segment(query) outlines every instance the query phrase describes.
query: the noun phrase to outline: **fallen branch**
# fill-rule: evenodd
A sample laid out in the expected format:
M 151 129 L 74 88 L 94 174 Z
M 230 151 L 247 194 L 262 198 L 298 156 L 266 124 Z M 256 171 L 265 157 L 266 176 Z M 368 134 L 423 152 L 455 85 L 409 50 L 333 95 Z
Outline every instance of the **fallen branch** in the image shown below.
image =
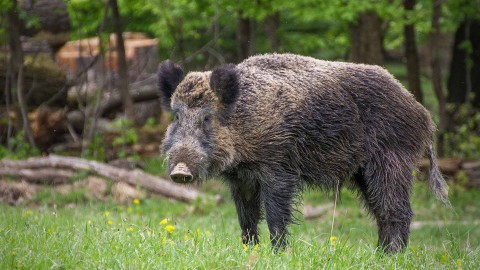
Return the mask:
M 320 217 L 324 215 L 331 209 L 333 209 L 333 204 L 331 203 L 327 204 L 317 206 L 305 205 L 302 212 L 305 219 L 312 219 Z
M 29 182 L 55 185 L 67 183 L 71 177 L 75 176 L 74 172 L 68 170 L 48 169 L 49 168 L 43 169 L 21 169 L 17 168 L 1 167 L 0 170 L 0 175 L 4 175 L 14 177 L 20 177 L 25 180 Z
M 45 157 L 35 157 L 24 160 L 15 161 L 11 160 L 4 160 L 0 161 L 0 172 L 10 170 L 26 170 L 24 169 L 35 170 L 49 168 L 76 170 L 87 170 L 99 176 L 110 179 L 116 182 L 125 182 L 135 186 L 140 186 L 149 190 L 160 194 L 164 196 L 186 202 L 190 202 L 205 195 L 194 189 L 181 185 L 172 182 L 149 174 L 137 169 L 129 171 L 125 169 L 114 167 L 100 162 L 87 160 L 79 158 L 53 155 Z

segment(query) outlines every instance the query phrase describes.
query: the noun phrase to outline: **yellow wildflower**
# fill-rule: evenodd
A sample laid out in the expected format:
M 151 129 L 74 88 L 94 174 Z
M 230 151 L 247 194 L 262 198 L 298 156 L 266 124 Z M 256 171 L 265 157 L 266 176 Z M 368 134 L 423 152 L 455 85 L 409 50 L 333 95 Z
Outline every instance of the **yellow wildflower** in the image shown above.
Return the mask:
M 165 229 L 168 233 L 172 233 L 175 229 L 176 228 L 172 225 L 167 225 L 166 227 L 165 225 Z
M 184 240 L 187 241 L 193 238 L 188 234 L 187 233 L 184 237 Z
M 254 249 L 255 250 L 257 250 L 259 248 L 259 244 L 255 244 Z
M 11 255 L 15 256 L 16 255 L 16 251 L 13 251 L 12 250 Z
M 457 269 L 460 270 L 462 269 L 462 260 L 461 259 L 457 259 L 456 261 Z
M 162 219 L 164 220 L 160 221 L 160 225 L 166 225 L 168 223 L 168 219 Z
M 337 242 L 337 237 L 333 236 L 332 235 L 329 239 L 329 241 L 331 246 L 335 246 Z
M 90 220 L 88 220 L 87 223 L 89 225 L 91 225 L 93 222 Z
M 113 223 L 113 221 L 112 220 L 108 220 L 107 223 L 108 225 L 112 225 Z
M 133 204 L 138 205 L 140 204 L 140 200 L 138 199 L 134 199 L 133 202 Z
M 247 244 L 243 243 L 245 244 L 242 244 L 243 249 L 246 250 L 247 250 Z
M 128 227 L 127 226 L 126 231 L 133 232 L 134 232 L 134 228 L 132 227 Z
M 110 212 L 109 211 L 105 211 L 104 214 L 107 218 L 110 214 Z

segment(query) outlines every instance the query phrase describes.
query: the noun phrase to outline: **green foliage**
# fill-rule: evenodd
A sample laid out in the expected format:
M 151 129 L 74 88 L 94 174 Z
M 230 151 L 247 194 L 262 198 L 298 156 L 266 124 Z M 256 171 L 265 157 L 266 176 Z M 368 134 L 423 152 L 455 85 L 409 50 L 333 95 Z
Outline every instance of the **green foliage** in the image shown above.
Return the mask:
M 98 134 L 94 134 L 92 141 L 88 144 L 86 150 L 84 154 L 84 158 L 91 159 L 89 160 L 105 161 L 106 156 L 105 143 L 101 135 L 97 133 Z
M 145 172 L 155 175 L 164 176 L 166 175 L 167 163 L 162 157 L 156 157 L 154 158 L 148 158 L 144 160 L 145 163 L 143 168 Z
M 138 137 L 137 130 L 135 129 L 133 121 L 125 118 L 118 118 L 112 123 L 112 127 L 121 133 L 113 139 L 112 144 L 114 146 L 121 146 L 122 148 L 117 154 L 119 158 L 124 158 L 128 155 L 125 149 L 125 146 L 134 144 L 138 143 Z
M 25 159 L 29 157 L 36 156 L 40 155 L 40 151 L 36 148 L 31 147 L 26 139 L 23 131 L 19 131 L 14 137 L 10 138 L 9 145 L 0 145 L 0 159 L 7 158 L 16 160 L 21 159 Z
M 448 132 L 445 136 L 448 143 L 447 148 L 447 155 L 454 156 L 467 159 L 480 159 L 480 111 L 475 112 L 470 106 L 463 105 L 459 107 L 453 119 L 457 124 L 454 131 Z
M 120 130 L 120 135 L 114 138 L 113 142 L 112 143 L 113 146 L 126 145 L 134 144 L 138 142 L 138 135 L 136 130 L 133 124 L 133 121 L 125 118 L 117 118 L 112 124 L 112 125 L 115 129 Z
M 236 21 L 240 16 L 253 18 L 255 22 L 255 53 L 263 53 L 271 51 L 263 27 L 263 22 L 266 17 L 277 12 L 281 15 L 278 31 L 280 42 L 280 50 L 328 59 L 344 59 L 349 49 L 349 26 L 354 23 L 362 12 L 373 11 L 384 21 L 384 45 L 386 49 L 401 49 L 403 45 L 403 28 L 406 23 L 415 23 L 417 37 L 420 43 L 426 43 L 430 32 L 432 3 L 427 0 L 418 0 L 413 11 L 405 12 L 401 0 L 387 1 L 362 0 L 358 1 L 335 0 L 331 1 L 303 0 L 298 1 L 280 0 L 251 1 L 247 0 L 180 0 L 176 1 L 160 0 L 119 0 L 120 13 L 123 18 L 123 25 L 126 31 L 141 31 L 159 39 L 159 51 L 162 58 L 170 58 L 176 60 L 184 60 L 208 44 L 229 61 L 235 61 L 236 45 L 235 39 Z M 105 1 L 70 0 L 68 4 L 71 15 L 75 38 L 97 35 L 106 5 Z M 454 1 L 446 1 L 443 6 L 442 29 L 453 32 L 458 23 L 466 16 L 476 17 L 480 13 L 478 1 L 458 0 Z M 195 68 L 204 66 L 209 60 L 201 53 L 183 63 L 191 65 Z M 218 24 L 218 39 L 214 40 L 217 22 Z M 106 31 L 111 29 L 108 23 Z

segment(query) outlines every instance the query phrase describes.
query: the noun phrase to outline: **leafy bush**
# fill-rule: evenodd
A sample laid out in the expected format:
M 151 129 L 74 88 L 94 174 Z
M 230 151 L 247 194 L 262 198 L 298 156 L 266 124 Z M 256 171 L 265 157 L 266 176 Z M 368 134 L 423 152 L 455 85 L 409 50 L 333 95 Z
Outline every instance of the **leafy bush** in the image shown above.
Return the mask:
M 458 108 L 457 112 L 453 115 L 452 120 L 456 125 L 455 129 L 447 133 L 445 136 L 446 141 L 450 143 L 447 146 L 447 155 L 451 156 L 455 156 L 466 159 L 480 159 L 480 111 L 476 111 L 469 106 L 463 105 Z
M 25 138 L 24 132 L 20 131 L 12 138 L 10 138 L 8 145 L 0 145 L 0 159 L 6 158 L 13 159 L 24 159 L 32 156 L 36 156 L 40 155 L 40 151 L 36 148 L 32 147 Z

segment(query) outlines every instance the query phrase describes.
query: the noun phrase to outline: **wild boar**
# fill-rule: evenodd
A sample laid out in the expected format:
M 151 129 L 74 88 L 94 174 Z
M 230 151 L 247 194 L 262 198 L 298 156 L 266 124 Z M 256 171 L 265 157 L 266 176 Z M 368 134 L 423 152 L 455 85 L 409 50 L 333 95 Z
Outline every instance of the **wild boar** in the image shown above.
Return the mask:
M 274 249 L 285 246 L 288 225 L 292 222 L 292 210 L 296 196 L 306 187 L 314 187 L 327 191 L 335 191 L 345 185 L 359 191 L 367 209 L 376 219 L 379 237 L 378 244 L 383 251 L 394 253 L 403 249 L 408 244 L 409 226 L 413 215 L 409 199 L 413 178 L 413 172 L 419 159 L 426 153 L 431 163 L 428 181 L 432 191 L 439 199 L 447 203 L 447 186 L 438 169 L 432 145 L 435 128 L 428 111 L 386 70 L 378 66 L 326 61 L 290 54 L 268 54 L 251 57 L 237 65 L 229 64 L 210 71 L 188 73 L 185 77 L 181 68 L 168 60 L 159 66 L 158 79 L 160 94 L 163 101 L 170 106 L 174 116 L 163 141 L 162 152 L 168 157 L 168 169 L 172 180 L 181 184 L 221 176 L 228 185 L 235 203 L 244 243 L 259 243 L 257 224 L 265 216 Z

